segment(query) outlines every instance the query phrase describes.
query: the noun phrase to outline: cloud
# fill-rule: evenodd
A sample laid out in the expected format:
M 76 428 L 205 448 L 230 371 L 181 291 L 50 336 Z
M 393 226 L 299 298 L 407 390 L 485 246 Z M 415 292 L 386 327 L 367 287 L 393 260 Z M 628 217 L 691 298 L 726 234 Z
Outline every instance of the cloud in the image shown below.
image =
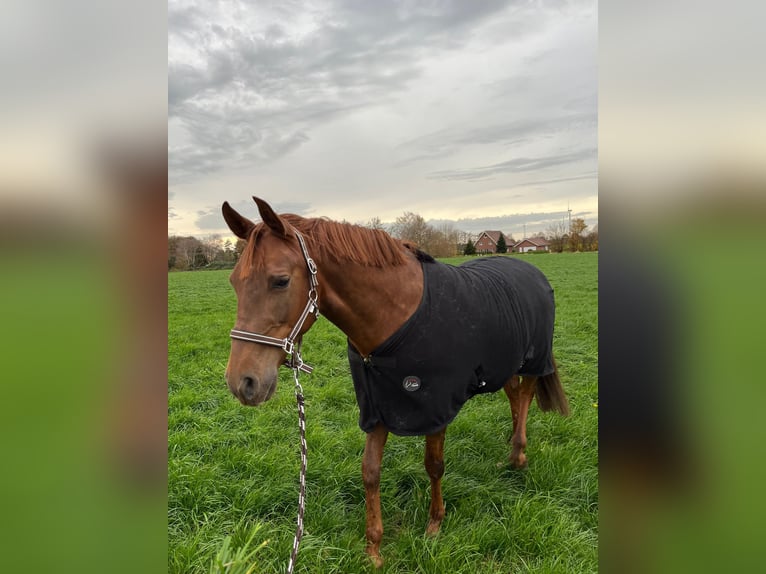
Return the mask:
M 469 181 L 487 178 L 498 174 L 537 171 L 572 163 L 595 159 L 597 151 L 589 148 L 555 155 L 548 155 L 534 158 L 520 157 L 486 166 L 455 170 L 448 170 L 433 172 L 427 177 L 434 179 Z M 582 177 L 568 177 L 557 181 L 566 181 L 574 179 L 582 179 Z M 540 183 L 545 182 L 542 180 L 534 183 Z
M 436 131 L 405 142 L 398 146 L 397 151 L 401 154 L 410 156 L 401 162 L 397 165 L 404 165 L 420 161 L 450 156 L 464 150 L 469 146 L 496 145 L 510 146 L 529 143 L 551 138 L 562 133 L 593 133 L 597 124 L 597 113 L 595 106 L 584 111 L 539 117 L 531 117 L 505 122 L 493 122 L 487 125 L 475 127 L 460 125 Z
M 270 189 L 275 196 L 296 203 L 298 212 L 314 209 L 354 221 L 385 209 L 374 200 L 382 196 L 387 204 L 415 200 L 426 217 L 433 204 L 433 214 L 465 213 L 465 193 L 478 193 L 473 215 L 501 213 L 509 200 L 520 209 L 560 208 L 569 198 L 591 204 L 596 166 L 596 5 L 592 0 L 533 3 L 522 1 L 357 2 L 350 0 L 261 0 L 257 2 L 210 3 L 199 0 L 171 0 L 168 9 L 169 186 L 176 190 L 174 227 L 193 233 L 198 221 L 206 230 L 222 228 L 217 203 L 250 189 Z M 249 204 L 242 213 L 257 213 Z
M 322 123 L 356 108 L 380 104 L 423 74 L 422 56 L 442 50 L 456 50 L 470 38 L 473 26 L 510 6 L 507 2 L 496 0 L 482 2 L 446 2 L 428 6 L 415 3 L 368 2 L 362 11 L 355 2 L 335 2 L 313 11 L 303 9 L 304 20 L 295 22 L 289 8 L 276 4 L 238 5 L 238 19 L 218 13 L 219 8 L 202 3 L 180 6 L 174 1 L 169 6 L 168 108 L 170 117 L 180 121 L 189 136 L 186 144 L 169 147 L 171 181 L 185 181 L 227 166 L 243 166 L 269 162 L 291 152 L 309 140 L 311 130 Z M 266 12 L 269 25 L 257 24 Z

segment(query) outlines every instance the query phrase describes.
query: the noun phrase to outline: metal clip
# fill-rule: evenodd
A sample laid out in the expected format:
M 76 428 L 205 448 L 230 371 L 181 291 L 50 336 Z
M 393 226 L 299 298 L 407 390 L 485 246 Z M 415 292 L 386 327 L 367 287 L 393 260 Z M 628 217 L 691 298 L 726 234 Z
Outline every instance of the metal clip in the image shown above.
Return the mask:
M 288 339 L 284 339 L 282 343 L 282 347 L 284 351 L 288 354 L 292 355 L 293 353 L 294 345 L 293 341 L 292 341 Z
M 297 369 L 293 369 L 293 373 L 296 391 L 296 393 L 300 393 L 302 396 L 303 392 L 303 389 L 299 381 L 298 376 L 298 371 Z

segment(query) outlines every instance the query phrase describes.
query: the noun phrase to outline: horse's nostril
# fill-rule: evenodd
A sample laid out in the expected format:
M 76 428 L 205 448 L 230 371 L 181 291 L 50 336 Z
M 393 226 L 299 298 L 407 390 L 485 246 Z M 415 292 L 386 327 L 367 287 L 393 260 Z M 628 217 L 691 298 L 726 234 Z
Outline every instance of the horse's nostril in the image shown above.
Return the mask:
M 252 399 L 255 391 L 255 382 L 253 378 L 248 376 L 244 376 L 241 381 L 240 390 L 244 397 L 248 399 Z

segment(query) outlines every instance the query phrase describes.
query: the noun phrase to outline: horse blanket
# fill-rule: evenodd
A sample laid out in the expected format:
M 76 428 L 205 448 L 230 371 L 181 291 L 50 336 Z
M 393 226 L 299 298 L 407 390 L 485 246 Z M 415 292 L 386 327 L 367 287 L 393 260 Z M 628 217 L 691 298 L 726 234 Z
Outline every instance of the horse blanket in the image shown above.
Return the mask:
M 364 357 L 349 343 L 348 354 L 356 396 L 360 411 L 359 426 L 368 433 L 380 422 L 396 435 L 426 435 L 438 432 L 454 419 L 465 402 L 475 394 L 498 391 L 514 374 L 542 376 L 555 372 L 552 351 L 554 319 L 553 290 L 545 277 L 536 267 L 517 259 L 502 257 L 475 259 L 457 267 L 436 262 L 422 262 L 424 286 L 422 300 L 414 313 L 399 329 L 368 356 Z

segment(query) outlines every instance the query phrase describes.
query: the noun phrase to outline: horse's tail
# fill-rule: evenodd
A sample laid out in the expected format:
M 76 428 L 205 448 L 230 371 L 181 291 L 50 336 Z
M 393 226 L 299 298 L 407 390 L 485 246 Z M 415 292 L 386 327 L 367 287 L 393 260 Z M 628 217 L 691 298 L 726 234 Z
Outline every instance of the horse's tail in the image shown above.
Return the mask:
M 554 371 L 550 374 L 539 377 L 536 384 L 536 397 L 539 408 L 543 411 L 549 411 L 553 410 L 565 416 L 569 415 L 570 411 L 567 398 L 558 375 L 558 370 L 555 361 L 552 357 L 554 367 Z

